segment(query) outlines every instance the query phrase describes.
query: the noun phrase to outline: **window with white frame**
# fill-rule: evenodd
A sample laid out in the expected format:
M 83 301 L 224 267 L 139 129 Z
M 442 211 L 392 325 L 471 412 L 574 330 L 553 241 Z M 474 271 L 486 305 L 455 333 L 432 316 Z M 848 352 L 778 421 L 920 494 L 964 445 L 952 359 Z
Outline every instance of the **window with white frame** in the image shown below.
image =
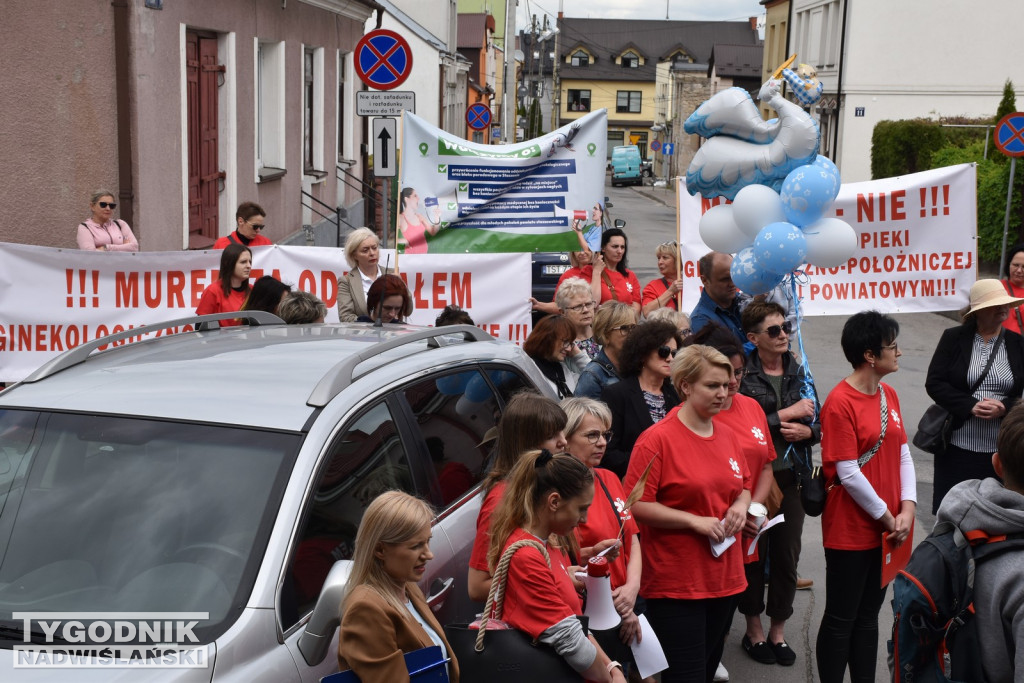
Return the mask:
M 353 91 L 353 78 L 349 71 L 351 64 L 351 54 L 338 51 L 337 104 L 336 110 L 337 122 L 337 158 L 340 163 L 352 164 L 352 148 L 350 138 L 351 132 L 352 112 L 354 108 L 355 93 Z
M 639 56 L 634 51 L 629 51 L 621 56 L 621 66 L 627 68 L 637 68 L 640 64 Z
M 575 66 L 580 67 L 589 65 L 589 56 L 584 50 L 577 50 L 572 54 L 570 59 L 571 63 L 571 66 Z
M 302 100 L 303 144 L 303 172 L 309 175 L 325 178 L 324 160 L 324 49 L 305 46 L 303 50 L 303 96 Z
M 256 78 L 255 97 L 256 169 L 258 182 L 274 179 L 284 174 L 286 157 L 285 152 L 285 47 L 283 42 L 260 41 L 256 38 L 255 63 Z

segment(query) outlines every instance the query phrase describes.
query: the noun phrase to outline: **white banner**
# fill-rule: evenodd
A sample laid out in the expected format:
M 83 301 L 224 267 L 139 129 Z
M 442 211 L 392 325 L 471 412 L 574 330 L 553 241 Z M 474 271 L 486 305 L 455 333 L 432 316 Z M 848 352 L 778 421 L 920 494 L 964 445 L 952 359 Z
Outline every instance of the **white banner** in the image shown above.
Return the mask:
M 573 223 L 576 219 L 594 250 L 599 247 L 601 228 L 594 229 L 595 205 L 601 205 L 602 220 L 607 138 L 607 112 L 602 108 L 539 138 L 509 145 L 483 145 L 458 138 L 405 111 L 403 122 L 401 185 L 397 220 L 401 247 L 405 253 L 556 252 L 580 249 Z
M 193 316 L 204 289 L 218 278 L 220 251 L 112 253 L 68 250 L 25 245 L 0 243 L 0 382 L 12 382 L 24 378 L 45 361 L 84 342 L 144 325 Z M 523 342 L 530 331 L 531 262 L 528 254 L 403 255 L 400 270 L 412 290 L 415 308 L 409 322 L 429 326 L 447 304 L 463 307 L 481 328 L 501 339 Z M 337 322 L 337 281 L 348 269 L 342 249 L 277 246 L 253 248 L 254 264 L 251 281 L 265 274 L 322 298 L 328 306 L 327 322 Z M 395 262 L 394 252 L 383 251 L 380 262 Z
M 977 275 L 976 170 L 974 164 L 963 164 L 892 178 L 843 185 L 830 214 L 849 223 L 858 234 L 858 247 L 844 266 L 825 269 L 806 264 L 797 278 L 801 310 L 804 315 L 847 315 L 872 308 L 885 313 L 957 310 L 967 303 L 969 290 Z M 696 261 L 709 250 L 698 233 L 699 220 L 705 211 L 724 200 L 688 195 L 681 178 L 677 189 L 679 237 L 683 258 L 683 311 L 694 309 L 702 292 Z

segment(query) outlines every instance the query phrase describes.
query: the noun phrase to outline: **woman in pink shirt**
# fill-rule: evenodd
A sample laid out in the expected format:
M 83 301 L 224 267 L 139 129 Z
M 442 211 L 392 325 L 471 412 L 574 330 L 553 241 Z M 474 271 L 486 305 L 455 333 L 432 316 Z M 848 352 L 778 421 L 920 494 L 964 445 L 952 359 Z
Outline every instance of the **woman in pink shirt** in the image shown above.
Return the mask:
M 125 221 L 112 219 L 113 212 L 117 205 L 112 192 L 101 189 L 92 193 L 90 201 L 92 216 L 84 222 L 79 224 L 77 231 L 77 242 L 80 249 L 86 250 L 138 252 L 138 243 L 131 229 Z

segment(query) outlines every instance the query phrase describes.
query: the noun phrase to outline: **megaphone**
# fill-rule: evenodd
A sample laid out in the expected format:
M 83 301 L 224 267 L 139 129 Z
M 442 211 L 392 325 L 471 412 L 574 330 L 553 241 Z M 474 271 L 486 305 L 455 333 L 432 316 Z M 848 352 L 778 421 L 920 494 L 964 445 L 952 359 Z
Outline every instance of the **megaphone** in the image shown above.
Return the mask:
M 564 209 L 556 206 L 552 207 L 555 217 L 567 218 L 570 220 L 581 220 L 585 221 L 589 219 L 589 212 L 586 210 L 576 210 Z
M 621 618 L 614 606 L 610 584 L 610 566 L 607 557 L 594 557 L 589 560 L 587 568 L 587 574 L 584 580 L 587 590 L 587 606 L 583 614 L 589 618 L 589 628 L 596 630 L 606 630 L 616 628 L 621 622 Z

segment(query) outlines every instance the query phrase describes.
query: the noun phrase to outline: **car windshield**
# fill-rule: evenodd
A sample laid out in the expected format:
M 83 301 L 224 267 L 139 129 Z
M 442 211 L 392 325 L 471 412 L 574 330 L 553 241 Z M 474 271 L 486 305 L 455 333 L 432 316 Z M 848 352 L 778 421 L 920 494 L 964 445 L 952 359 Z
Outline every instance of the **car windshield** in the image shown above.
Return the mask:
M 201 642 L 210 642 L 233 622 L 250 593 L 291 467 L 302 440 L 299 434 L 106 416 L 0 409 L 0 634 L 11 634 L 16 612 L 111 613 L 207 612 L 210 616 L 194 629 Z

